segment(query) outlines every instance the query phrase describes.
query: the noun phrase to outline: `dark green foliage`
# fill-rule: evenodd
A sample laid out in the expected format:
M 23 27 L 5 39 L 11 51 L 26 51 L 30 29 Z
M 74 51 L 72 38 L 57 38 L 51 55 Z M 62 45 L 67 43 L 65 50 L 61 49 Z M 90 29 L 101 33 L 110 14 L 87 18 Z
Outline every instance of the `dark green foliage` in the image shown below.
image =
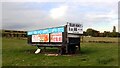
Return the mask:
M 88 30 L 87 28 L 86 34 L 89 36 L 98 37 L 99 35 L 99 31 L 94 30 L 90 28 Z
M 115 29 L 113 32 L 105 31 L 102 33 L 101 33 L 98 31 L 90 28 L 86 30 L 86 33 L 84 30 L 83 35 L 86 36 L 99 37 L 120 37 L 120 33 L 115 31 Z

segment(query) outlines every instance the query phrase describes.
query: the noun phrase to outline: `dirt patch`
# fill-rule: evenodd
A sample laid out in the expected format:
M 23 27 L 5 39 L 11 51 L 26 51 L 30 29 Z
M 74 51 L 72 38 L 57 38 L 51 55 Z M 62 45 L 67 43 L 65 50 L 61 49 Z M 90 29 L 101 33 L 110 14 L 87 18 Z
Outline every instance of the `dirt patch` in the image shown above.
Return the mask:
M 44 54 L 47 56 L 58 56 L 58 54 Z

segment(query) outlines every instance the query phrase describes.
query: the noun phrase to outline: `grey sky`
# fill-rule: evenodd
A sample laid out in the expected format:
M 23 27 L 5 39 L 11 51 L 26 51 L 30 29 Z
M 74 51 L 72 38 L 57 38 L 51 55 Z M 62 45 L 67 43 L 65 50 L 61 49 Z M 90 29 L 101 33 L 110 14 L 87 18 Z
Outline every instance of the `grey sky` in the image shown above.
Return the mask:
M 5 29 L 22 30 L 33 30 L 45 28 L 54 27 L 64 25 L 67 23 L 65 22 L 82 23 L 85 31 L 88 28 L 92 28 L 101 31 L 111 31 L 114 25 L 117 27 L 118 27 L 117 12 L 117 0 L 110 0 L 113 2 L 109 2 L 109 0 L 105 1 L 102 1 L 102 0 L 98 2 L 94 0 L 92 1 L 94 2 L 87 2 L 89 1 L 81 2 L 83 1 L 77 2 L 2 2 L 2 28 Z M 9 0 L 5 0 L 7 1 Z M 14 1 L 16 0 L 12 0 Z

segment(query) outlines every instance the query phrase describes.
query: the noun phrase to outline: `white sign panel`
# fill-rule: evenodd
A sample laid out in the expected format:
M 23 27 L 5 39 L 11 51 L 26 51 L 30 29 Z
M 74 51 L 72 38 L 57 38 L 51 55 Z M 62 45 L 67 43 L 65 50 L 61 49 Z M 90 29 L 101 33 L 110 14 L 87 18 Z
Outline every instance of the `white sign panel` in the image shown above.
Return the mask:
M 67 31 L 68 33 L 79 34 L 83 34 L 83 25 L 82 24 L 72 23 L 67 23 Z
M 51 34 L 50 35 L 50 42 L 62 42 L 62 33 L 53 33 Z
M 32 42 L 40 42 L 40 38 L 39 35 L 32 35 Z

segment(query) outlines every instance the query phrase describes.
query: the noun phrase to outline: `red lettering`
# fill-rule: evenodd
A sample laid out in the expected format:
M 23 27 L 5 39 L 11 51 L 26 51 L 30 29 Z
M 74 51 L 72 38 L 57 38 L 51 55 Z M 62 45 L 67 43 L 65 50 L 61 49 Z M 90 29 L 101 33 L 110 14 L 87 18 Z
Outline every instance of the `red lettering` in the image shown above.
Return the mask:
M 61 42 L 62 41 L 62 37 L 59 37 L 59 41 Z
M 58 37 L 56 37 L 56 43 L 58 41 Z

